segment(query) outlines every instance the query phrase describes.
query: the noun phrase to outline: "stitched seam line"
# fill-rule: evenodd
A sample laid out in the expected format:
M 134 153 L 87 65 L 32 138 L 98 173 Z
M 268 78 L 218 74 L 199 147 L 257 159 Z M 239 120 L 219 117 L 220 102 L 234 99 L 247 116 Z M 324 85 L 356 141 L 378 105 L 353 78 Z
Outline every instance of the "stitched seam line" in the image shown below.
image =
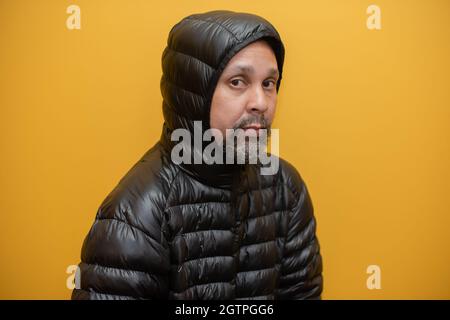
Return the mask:
M 180 264 L 172 264 L 170 265 L 180 267 L 180 265 L 183 265 L 187 263 L 192 263 L 193 261 L 200 260 L 205 260 L 213 258 L 224 258 L 226 257 L 234 259 L 235 258 L 231 255 L 218 255 L 214 256 L 210 256 L 198 258 L 195 258 L 187 260 L 180 262 Z
M 168 78 L 166 74 L 165 73 L 163 78 L 164 80 L 165 81 L 171 85 L 179 89 L 180 90 L 187 92 L 193 95 L 199 96 L 199 97 L 203 98 L 203 95 L 201 94 L 188 89 L 186 89 L 177 84 Z
M 237 273 L 239 274 L 253 272 L 261 271 L 274 270 L 275 270 L 275 266 L 271 266 L 271 267 L 264 268 L 252 270 L 241 271 Z M 280 263 L 276 263 L 275 265 L 280 265 Z
M 203 20 L 198 18 L 188 17 L 187 20 L 199 21 L 204 23 L 217 25 L 224 29 L 225 30 L 231 35 L 232 35 L 235 40 L 240 41 L 233 32 L 232 32 L 226 27 L 220 23 L 214 21 L 208 20 Z
M 228 204 L 230 203 L 227 201 L 209 201 L 205 202 L 202 202 L 188 203 L 173 205 L 167 208 L 169 209 L 178 207 L 183 206 L 193 206 L 207 204 L 211 203 L 211 204 L 215 203 Z
M 114 266 L 107 265 L 103 265 L 93 262 L 82 261 L 82 263 L 88 265 L 97 266 L 101 268 L 108 269 L 114 269 L 121 270 L 127 272 L 134 272 L 139 273 L 151 278 L 152 275 L 156 276 L 160 275 L 161 276 L 165 276 L 165 274 L 157 273 L 159 272 L 154 272 L 151 274 L 146 271 L 140 270 L 127 269 Z
M 142 233 L 150 239 L 158 244 L 161 244 L 148 233 L 139 227 L 137 227 L 127 222 L 117 218 L 98 218 L 95 220 L 99 221 L 104 220 L 111 220 L 116 221 L 120 223 L 122 223 L 128 226 L 132 229 L 134 229 L 141 232 Z
M 196 57 L 186 53 L 179 51 L 168 46 L 168 50 L 170 50 L 174 52 L 188 57 L 196 60 L 208 66 L 208 67 L 214 71 L 215 70 L 213 66 L 212 66 L 208 63 Z
M 231 285 L 232 284 L 228 281 L 214 281 L 216 282 L 212 282 L 200 284 L 195 284 L 188 287 L 187 288 L 180 292 L 175 292 L 173 293 L 180 294 L 181 294 L 195 287 L 200 287 L 213 284 L 219 284 L 224 283 L 222 284 L 227 284 Z
M 137 297 L 125 295 L 121 295 L 110 293 L 106 293 L 95 291 L 94 289 L 90 288 L 89 290 L 83 289 L 80 288 L 80 289 L 75 288 L 74 290 L 87 292 L 87 293 L 91 295 L 92 294 L 96 294 L 102 296 L 110 296 L 121 297 L 126 298 L 137 299 L 141 298 L 142 299 L 141 297 Z

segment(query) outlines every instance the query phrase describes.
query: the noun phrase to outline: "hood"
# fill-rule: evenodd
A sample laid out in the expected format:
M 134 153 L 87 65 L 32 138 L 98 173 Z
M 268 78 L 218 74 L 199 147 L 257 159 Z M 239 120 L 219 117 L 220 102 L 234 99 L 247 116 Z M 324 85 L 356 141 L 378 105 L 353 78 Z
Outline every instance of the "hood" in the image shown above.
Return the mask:
M 209 122 L 211 101 L 216 86 L 221 74 L 232 57 L 240 50 L 254 41 L 265 39 L 273 49 L 277 60 L 280 75 L 276 87 L 279 91 L 284 59 L 284 47 L 278 32 L 266 19 L 253 14 L 218 10 L 204 13 L 189 15 L 174 25 L 169 34 L 166 47 L 162 55 L 162 76 L 160 86 L 163 99 L 163 106 L 164 124 L 160 142 L 169 153 L 177 142 L 171 141 L 171 135 L 174 129 L 187 129 L 194 137 L 194 121 L 202 121 L 202 133 L 211 127 Z M 235 172 L 241 170 L 243 165 L 217 164 L 212 165 L 202 164 L 195 164 L 179 164 L 182 170 L 205 184 L 225 188 L 230 186 Z

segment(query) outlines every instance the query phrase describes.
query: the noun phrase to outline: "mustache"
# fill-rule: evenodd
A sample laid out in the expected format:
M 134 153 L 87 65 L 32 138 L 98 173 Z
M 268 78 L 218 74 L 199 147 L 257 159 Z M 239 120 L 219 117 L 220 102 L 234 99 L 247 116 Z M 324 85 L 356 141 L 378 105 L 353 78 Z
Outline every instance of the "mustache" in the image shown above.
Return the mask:
M 269 129 L 270 131 L 270 124 L 268 120 L 261 114 L 260 116 L 254 115 L 245 118 L 236 123 L 233 129 L 242 129 L 249 125 L 253 124 L 257 124 L 261 126 L 262 129 Z

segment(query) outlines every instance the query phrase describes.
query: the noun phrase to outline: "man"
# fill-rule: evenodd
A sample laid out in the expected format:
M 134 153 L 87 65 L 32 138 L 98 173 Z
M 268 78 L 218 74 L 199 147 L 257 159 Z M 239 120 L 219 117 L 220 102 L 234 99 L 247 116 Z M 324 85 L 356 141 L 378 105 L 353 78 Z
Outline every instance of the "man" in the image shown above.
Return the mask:
M 193 135 L 200 128 L 202 134 L 211 128 L 223 151 L 230 136 L 226 129 L 242 129 L 246 137 L 259 136 L 260 130 L 269 129 L 274 116 L 284 57 L 284 48 L 278 33 L 268 21 L 255 15 L 225 11 L 214 11 L 188 16 L 175 25 L 170 32 L 162 60 L 163 75 L 161 81 L 163 101 L 164 124 L 160 141 L 147 152 L 121 180 L 100 206 L 94 223 L 83 244 L 80 267 L 80 287 L 73 291 L 72 299 L 321 299 L 322 285 L 322 264 L 312 203 L 304 182 L 294 167 L 280 158 L 279 167 L 274 174 L 261 174 L 262 162 L 250 163 L 250 138 L 243 143 L 233 143 L 235 154 L 245 153 L 247 162 L 237 163 L 174 160 L 178 153 L 173 152 L 180 140 L 174 139 L 174 133 L 183 130 Z M 196 144 L 190 140 L 183 144 L 183 154 L 190 160 L 197 154 L 206 151 L 206 143 Z M 219 154 L 220 147 L 211 155 Z M 220 136 L 226 137 L 221 143 Z

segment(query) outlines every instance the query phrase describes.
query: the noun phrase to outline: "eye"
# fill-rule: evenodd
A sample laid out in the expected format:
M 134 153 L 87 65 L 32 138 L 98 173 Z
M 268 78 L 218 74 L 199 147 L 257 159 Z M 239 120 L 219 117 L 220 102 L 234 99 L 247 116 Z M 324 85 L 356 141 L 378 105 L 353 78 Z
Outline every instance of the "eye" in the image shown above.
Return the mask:
M 245 82 L 241 79 L 232 79 L 230 82 L 231 86 L 237 88 L 243 87 L 245 84 Z
M 263 87 L 267 89 L 271 89 L 275 87 L 275 81 L 273 80 L 267 80 L 263 81 Z

